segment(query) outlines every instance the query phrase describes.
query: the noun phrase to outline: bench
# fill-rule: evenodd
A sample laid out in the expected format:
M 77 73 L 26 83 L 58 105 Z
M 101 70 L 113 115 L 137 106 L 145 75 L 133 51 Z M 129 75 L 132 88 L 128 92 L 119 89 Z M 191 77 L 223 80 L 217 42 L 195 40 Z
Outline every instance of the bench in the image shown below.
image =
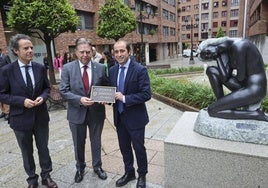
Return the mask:
M 63 107 L 65 110 L 66 108 L 66 103 L 65 99 L 63 99 L 57 86 L 51 85 L 50 86 L 51 88 L 50 93 L 48 99 L 48 110 L 49 112 L 51 108 L 56 106 Z
M 158 64 L 152 65 L 154 64 L 150 65 L 145 66 L 149 69 L 166 69 L 171 68 L 170 64 Z

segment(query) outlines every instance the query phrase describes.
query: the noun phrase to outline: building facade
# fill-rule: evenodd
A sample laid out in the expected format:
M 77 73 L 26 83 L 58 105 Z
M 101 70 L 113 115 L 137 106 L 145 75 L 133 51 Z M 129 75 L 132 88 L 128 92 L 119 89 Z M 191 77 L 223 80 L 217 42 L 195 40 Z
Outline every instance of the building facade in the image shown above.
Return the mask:
M 244 21 L 245 4 L 245 0 L 180 0 L 179 7 L 179 20 L 181 28 L 181 33 L 180 31 L 181 38 L 182 48 L 189 48 L 192 44 L 195 49 L 197 48 L 199 43 L 206 39 L 216 37 L 220 27 L 225 35 L 231 37 L 243 37 L 244 26 L 243 19 Z
M 261 52 L 265 63 L 268 64 L 268 1 L 266 0 L 247 0 L 248 9 L 247 14 L 247 22 L 246 37 L 248 38 L 255 43 Z
M 216 37 L 220 27 L 226 36 L 233 37 L 243 37 L 250 38 L 259 48 L 264 56 L 267 57 L 267 34 L 268 4 L 267 0 L 121 0 L 135 13 L 137 20 L 138 28 L 124 37 L 132 46 L 133 54 L 139 62 L 147 63 L 159 60 L 174 58 L 181 54 L 183 49 L 190 48 L 197 48 L 199 43 L 208 38 Z M 54 40 L 55 52 L 61 53 L 74 51 L 75 40 L 79 37 L 83 37 L 90 38 L 97 51 L 101 52 L 104 50 L 111 50 L 114 40 L 108 40 L 98 37 L 96 33 L 98 21 L 98 10 L 104 4 L 105 0 L 69 0 L 75 9 L 80 19 L 79 24 L 75 33 L 64 33 Z M 0 48 L 7 50 L 8 42 L 11 36 L 15 34 L 6 24 L 6 14 L 10 6 L 9 0 L 0 0 Z M 39 41 L 35 41 L 35 57 L 40 61 L 46 52 L 45 45 Z M 150 7 L 149 15 L 145 10 Z

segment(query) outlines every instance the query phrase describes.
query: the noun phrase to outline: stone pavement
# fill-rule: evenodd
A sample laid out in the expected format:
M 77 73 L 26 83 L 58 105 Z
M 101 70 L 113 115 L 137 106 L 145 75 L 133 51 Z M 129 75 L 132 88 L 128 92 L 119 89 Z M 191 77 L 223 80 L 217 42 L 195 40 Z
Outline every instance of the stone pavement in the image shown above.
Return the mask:
M 102 138 L 102 151 L 103 169 L 107 171 L 108 175 L 107 180 L 100 180 L 92 170 L 91 161 L 90 146 L 87 140 L 86 160 L 87 164 L 86 173 L 82 182 L 78 184 L 74 182 L 75 168 L 73 145 L 69 128 L 66 118 L 66 110 L 60 109 L 51 109 L 50 114 L 50 135 L 49 146 L 53 164 L 52 178 L 57 182 L 59 188 L 111 188 L 115 187 L 115 181 L 124 174 L 124 170 L 122 157 L 119 150 L 115 128 L 113 124 L 112 111 L 111 106 L 106 105 L 106 117 Z M 164 140 L 173 127 L 181 116 L 183 112 L 154 99 L 151 99 L 147 104 L 150 120 L 149 124 L 146 127 L 146 144 L 149 166 L 147 177 L 147 188 L 164 188 L 164 172 L 165 168 L 164 161 Z M 26 176 L 23 167 L 21 155 L 13 132 L 5 120 L 0 118 L 0 188 L 18 188 L 27 187 Z M 132 181 L 124 187 L 128 188 L 132 188 L 136 187 L 136 181 Z M 37 165 L 37 173 L 41 173 L 40 172 L 36 148 L 35 151 L 35 158 Z M 39 187 L 44 187 L 39 184 Z

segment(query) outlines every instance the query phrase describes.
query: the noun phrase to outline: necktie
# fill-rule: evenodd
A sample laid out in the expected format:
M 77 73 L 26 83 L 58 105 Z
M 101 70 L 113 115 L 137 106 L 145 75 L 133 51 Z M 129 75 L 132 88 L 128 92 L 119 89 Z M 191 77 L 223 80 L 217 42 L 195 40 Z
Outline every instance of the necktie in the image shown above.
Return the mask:
M 85 65 L 84 67 L 83 76 L 83 78 L 82 76 L 84 87 L 87 94 L 89 91 L 89 79 L 87 71 L 87 67 L 89 66 Z
M 32 81 L 30 75 L 28 71 L 28 68 L 31 66 L 25 65 L 25 69 L 26 81 L 27 87 L 30 93 L 33 93 L 33 86 Z
M 120 68 L 119 81 L 118 89 L 122 94 L 124 90 L 124 73 L 125 67 L 121 66 Z M 121 113 L 123 112 L 123 103 L 122 101 L 118 101 L 118 112 Z

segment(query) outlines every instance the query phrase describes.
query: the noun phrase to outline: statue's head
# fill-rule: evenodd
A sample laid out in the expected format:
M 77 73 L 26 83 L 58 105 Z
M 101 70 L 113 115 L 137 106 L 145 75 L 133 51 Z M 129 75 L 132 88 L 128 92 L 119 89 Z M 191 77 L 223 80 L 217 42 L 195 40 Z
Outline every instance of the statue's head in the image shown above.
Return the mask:
M 218 52 L 217 46 L 221 44 L 227 40 L 229 38 L 227 37 L 223 37 L 219 38 L 214 38 L 208 39 L 200 43 L 200 44 L 197 51 L 199 54 L 199 56 L 198 56 L 201 61 L 211 61 L 215 60 L 218 56 L 219 55 Z

